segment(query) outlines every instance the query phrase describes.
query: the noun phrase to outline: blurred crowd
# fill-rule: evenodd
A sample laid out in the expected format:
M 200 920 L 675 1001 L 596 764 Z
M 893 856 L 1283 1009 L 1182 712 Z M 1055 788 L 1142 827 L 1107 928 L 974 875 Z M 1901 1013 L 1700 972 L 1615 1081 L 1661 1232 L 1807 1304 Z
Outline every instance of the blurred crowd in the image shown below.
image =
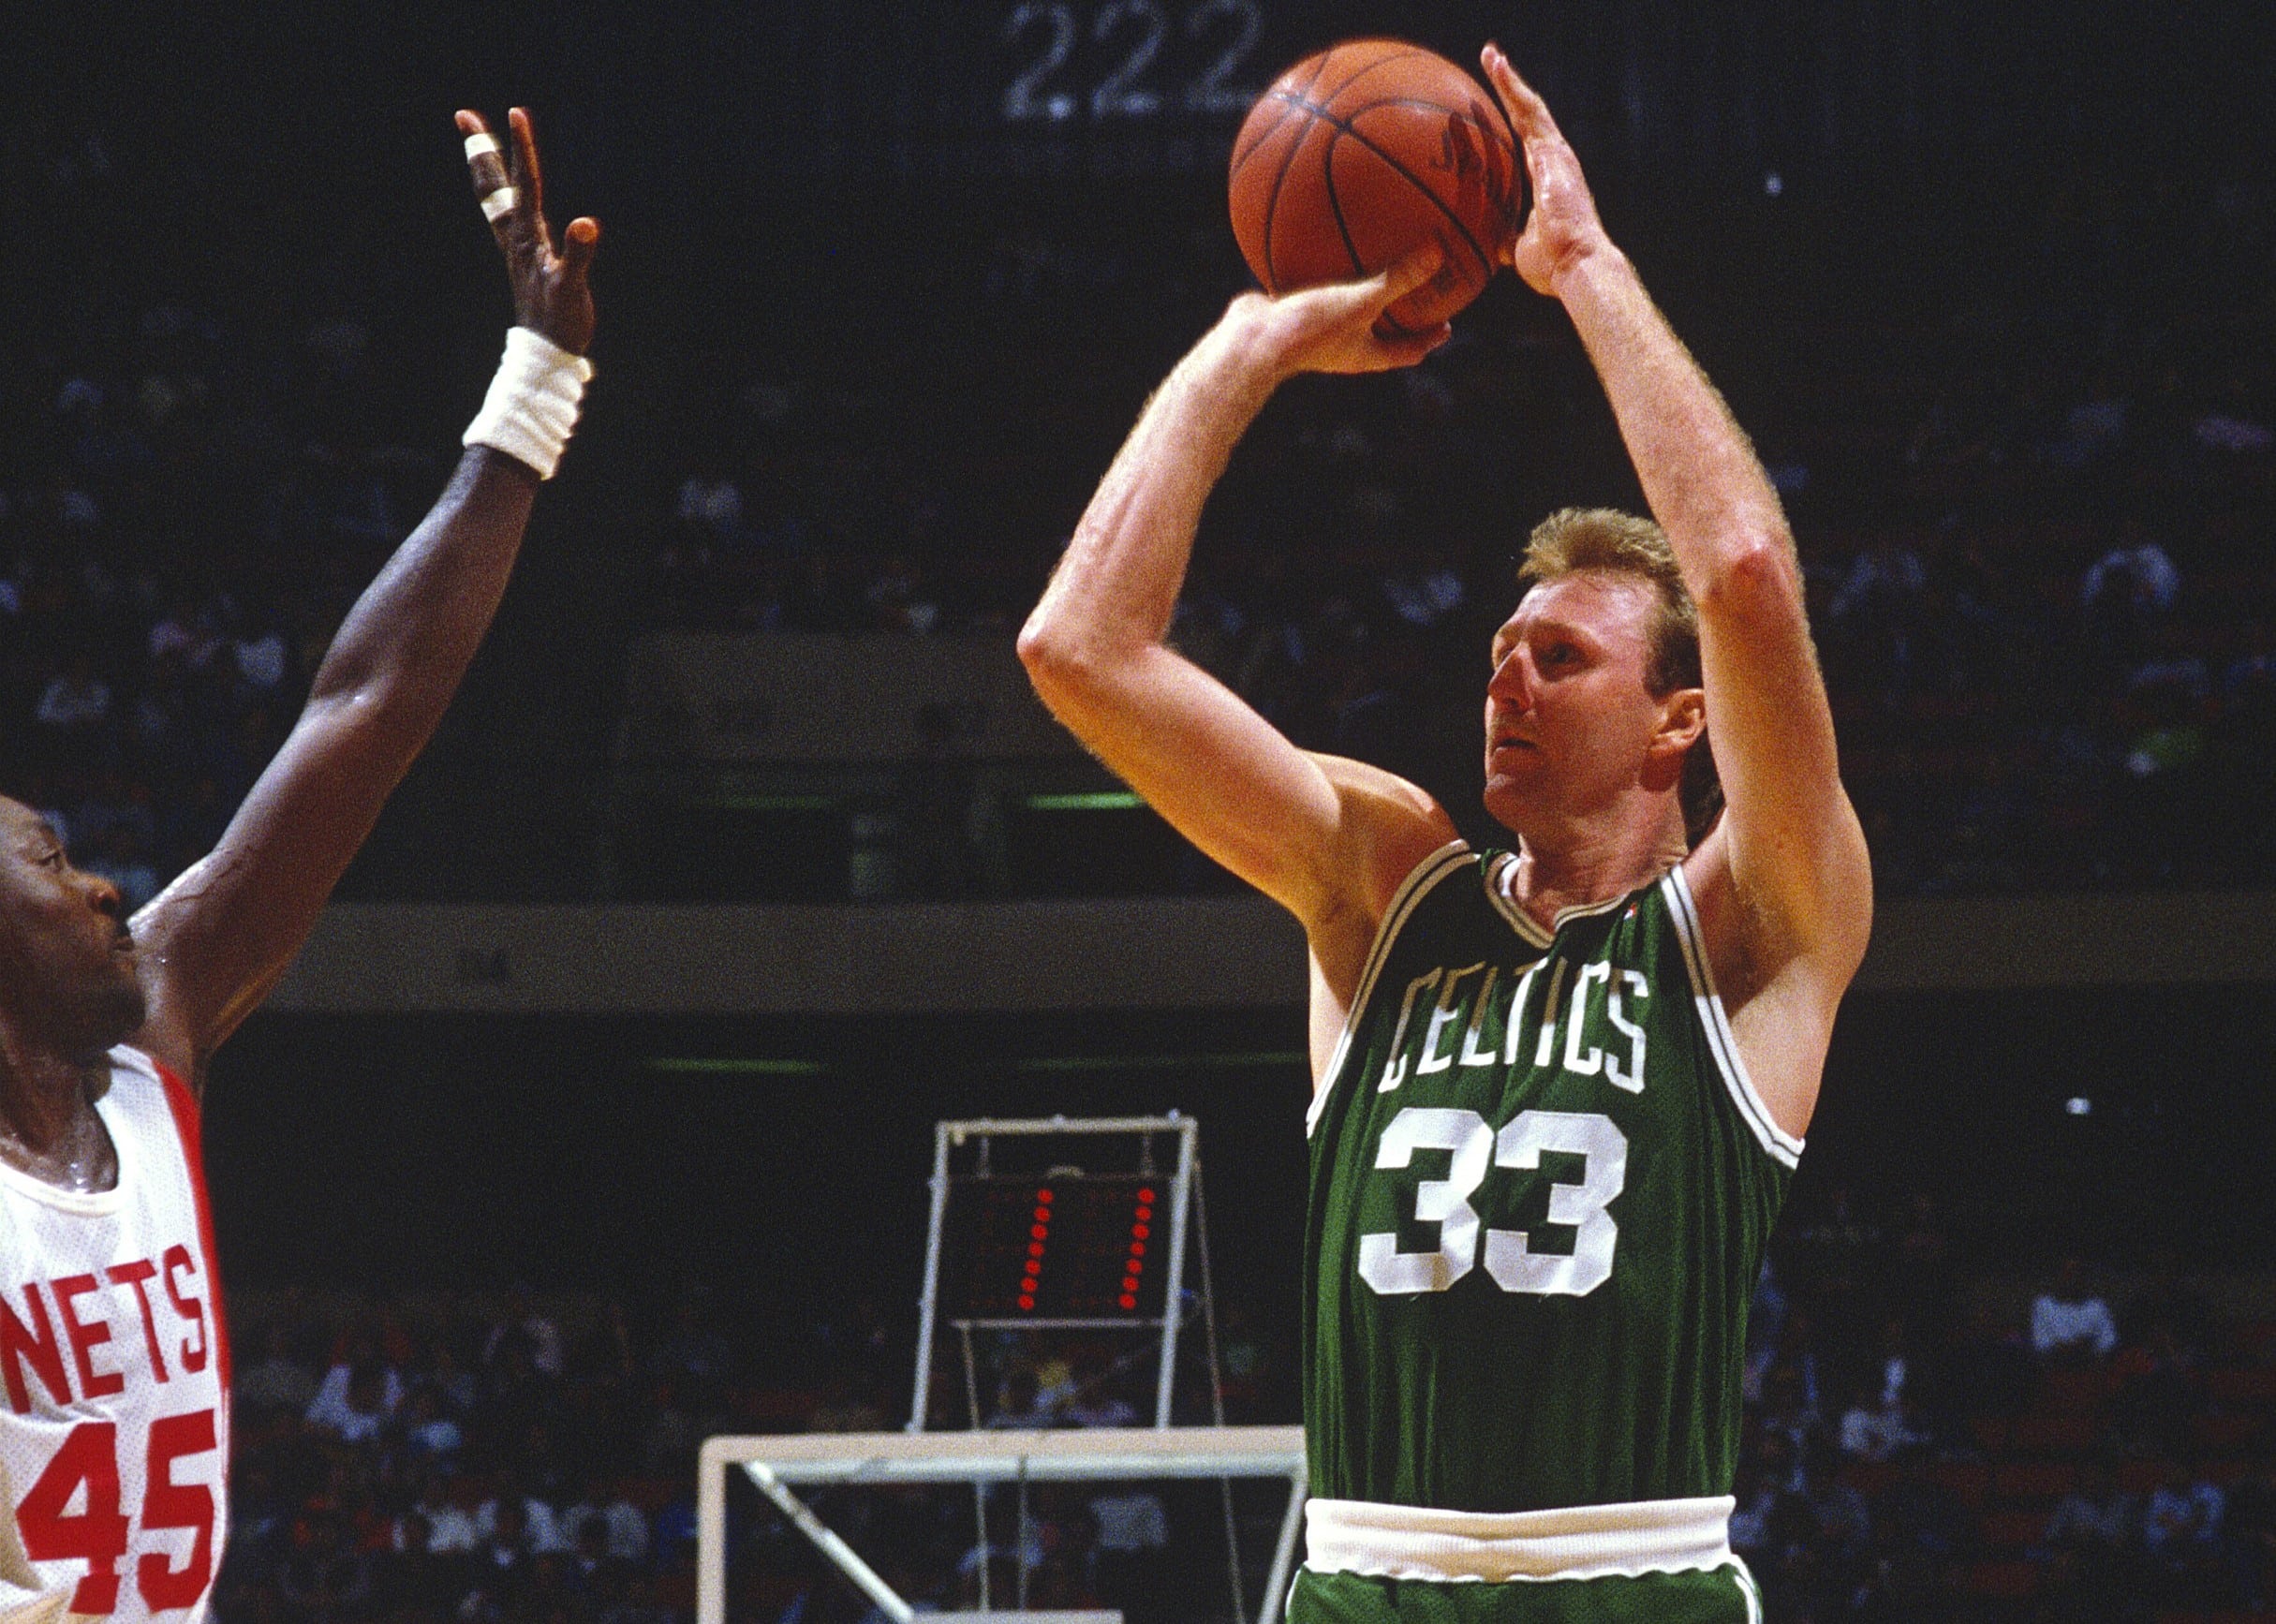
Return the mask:
M 1839 1192 L 1813 1219 L 1782 1230 L 1751 1316 L 1746 1439 L 1732 1539 L 1763 1585 L 1766 1617 L 1793 1623 L 1828 1619 L 2142 1620 L 2261 1610 L 2276 1604 L 2276 1326 L 2259 1300 L 2218 1304 L 2163 1264 L 2124 1277 L 2118 1291 L 2076 1256 L 2061 1261 L 2025 1302 L 2009 1280 L 2000 1291 L 1956 1262 L 1954 1245 L 1927 1196 L 1875 1213 Z
M 2276 849 L 2255 812 L 2276 781 L 2276 407 L 2265 317 L 2196 332 L 2121 332 L 2079 360 L 2076 334 L 1968 312 L 1914 327 L 1831 326 L 1740 393 L 1794 521 L 1851 783 L 1888 889 L 1918 892 L 2268 881 Z M 1210 509 L 1173 634 L 1178 644 L 1303 744 L 1386 762 L 1455 797 L 1475 775 L 1474 716 L 1491 627 L 1508 612 L 1524 530 L 1556 506 L 1629 502 L 1596 383 L 1537 313 L 1500 311 L 1404 377 L 1290 389 L 1252 433 Z M 732 449 L 687 474 L 659 510 L 648 613 L 658 627 L 1005 635 L 1025 616 L 1072 514 L 1063 490 L 1047 503 L 894 444 L 920 406 L 784 383 L 755 385 L 723 410 Z M 1071 359 L 1066 382 L 1022 378 L 1023 412 L 1087 426 L 1099 411 Z M 1101 473 L 1112 440 L 1096 436 L 1080 474 Z
M 350 301 L 320 301 L 306 319 L 286 327 L 218 297 L 139 289 L 99 240 L 131 211 L 130 189 L 98 136 L 10 149 L 12 251 L 20 265 L 7 331 L 0 334 L 0 784 L 55 821 L 77 862 L 111 878 L 133 907 L 209 848 L 292 721 L 334 628 L 380 560 L 406 534 L 445 467 L 441 437 L 399 438 L 389 429 L 396 387 Z M 50 276 L 69 293 L 43 302 L 35 291 Z
M 2131 1624 L 2276 1610 L 2276 1309 L 2261 1284 L 2193 1280 L 2156 1260 L 2123 1272 L 2065 1258 L 2032 1280 L 1987 1271 L 1983 1237 L 1954 1236 L 1926 1195 L 1869 1203 L 1838 1189 L 1781 1228 L 1751 1313 L 1733 1543 L 1759 1578 L 1770 1624 L 1857 1620 L 1941 1624 Z M 229 1557 L 218 1586 L 218 1617 L 288 1624 L 536 1620 L 551 1624 L 664 1624 L 693 1608 L 695 1448 L 711 1433 L 889 1430 L 906 1416 L 909 1330 L 865 1304 L 787 1326 L 778 1308 L 694 1286 L 659 1304 L 510 1293 L 444 1305 L 261 1297 L 241 1312 Z M 819 1490 L 816 1508 L 894 1587 L 923 1605 L 953 1609 L 1024 1596 L 1031 1608 L 1119 1606 L 1135 1624 L 1230 1617 L 1226 1528 L 1235 1528 L 1251 1591 L 1268 1561 L 1282 1503 L 1277 1487 L 1154 1484 L 992 1488 L 983 1533 L 969 1489 Z M 938 1417 L 989 1427 L 1134 1425 L 1152 1414 L 1151 1351 L 1093 1333 L 983 1340 L 970 1391 L 947 1362 L 936 1368 Z M 754 1624 L 875 1624 L 867 1602 L 762 1500 L 738 1484 L 729 1499 L 730 1617 Z M 1219 1399 L 1232 1423 L 1293 1420 L 1293 1348 L 1244 1305 L 1220 1324 Z M 1180 1388 L 1180 1423 L 1210 1413 L 1198 1361 Z
M 2276 879 L 2276 828 L 2256 813 L 2276 786 L 2276 356 L 2264 293 L 2276 190 L 2250 176 L 2171 199 L 2194 278 L 2168 288 L 2093 271 L 2131 263 L 2121 203 L 2085 230 L 1949 306 L 1884 311 L 1827 299 L 1693 321 L 1705 272 L 1677 261 L 1664 290 L 1752 432 L 1794 519 L 1851 783 L 1886 889 L 1905 893 Z M 212 251 L 165 275 L 125 253 L 155 177 L 122 172 L 96 134 L 42 126 L 10 151 L 18 286 L 0 342 L 0 780 L 60 821 L 75 853 L 140 898 L 206 847 L 279 739 L 346 606 L 445 477 L 465 403 L 436 386 L 472 339 L 406 356 L 423 298 L 325 263 L 289 288 L 270 261 Z M 588 607 L 574 637 L 581 669 L 610 670 L 643 627 L 1010 636 L 1145 392 L 1238 279 L 1212 202 L 1204 215 L 977 222 L 935 240 L 913 313 L 889 258 L 837 290 L 879 318 L 752 358 L 661 341 L 604 368 L 643 416 L 597 427 L 575 464 L 602 466 L 569 522 L 605 525 L 629 595 Z M 1303 744 L 1379 760 L 1469 806 L 1484 648 L 1507 606 L 1524 529 L 1558 505 L 1636 500 L 1601 391 L 1555 310 L 1504 285 L 1424 368 L 1377 380 L 1305 380 L 1283 391 L 1248 438 L 1208 512 L 1174 638 Z M 514 738 L 562 738 L 600 775 L 609 717 L 516 717 Z

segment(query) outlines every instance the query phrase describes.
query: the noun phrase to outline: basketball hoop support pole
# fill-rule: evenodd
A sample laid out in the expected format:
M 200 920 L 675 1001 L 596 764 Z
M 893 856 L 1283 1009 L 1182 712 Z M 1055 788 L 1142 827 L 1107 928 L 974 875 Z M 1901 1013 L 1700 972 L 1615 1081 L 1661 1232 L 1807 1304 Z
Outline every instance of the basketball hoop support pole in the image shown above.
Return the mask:
M 713 1437 L 699 1453 L 697 1624 L 726 1624 L 726 1474 L 737 1467 L 845 1572 L 891 1615 L 899 1597 L 790 1493 L 790 1484 L 881 1487 L 910 1484 L 1049 1482 L 1126 1483 L 1149 1479 L 1265 1478 L 1285 1480 L 1291 1491 L 1259 1613 L 1259 1624 L 1277 1624 L 1293 1571 L 1308 1489 L 1304 1435 L 1299 1427 L 1229 1426 L 1165 1430 L 1154 1428 L 940 1433 L 805 1434 L 777 1437 Z
M 936 1124 L 936 1154 L 931 1180 L 927 1249 L 920 1318 L 918 1363 L 910 1415 L 906 1430 L 915 1434 L 925 1430 L 937 1323 L 944 1219 L 950 1187 L 949 1171 L 951 1123 L 941 1122 Z
M 1184 1117 L 1177 1124 L 1178 1157 L 1172 1199 L 1167 1292 L 1160 1347 L 1155 1424 L 1158 1428 L 1169 1428 L 1185 1277 L 1184 1270 L 1190 1203 L 1198 1139 L 1198 1123 Z M 1218 1372 L 1211 1370 L 1211 1379 L 1214 1385 Z

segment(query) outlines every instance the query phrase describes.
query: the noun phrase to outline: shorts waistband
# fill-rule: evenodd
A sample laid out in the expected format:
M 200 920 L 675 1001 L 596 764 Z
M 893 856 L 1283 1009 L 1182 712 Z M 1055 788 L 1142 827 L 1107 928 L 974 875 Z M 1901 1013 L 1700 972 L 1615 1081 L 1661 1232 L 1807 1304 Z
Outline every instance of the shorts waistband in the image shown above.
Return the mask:
M 1317 1498 L 1307 1503 L 1308 1568 L 1315 1572 L 1453 1582 L 1572 1580 L 1709 1570 L 1733 1562 L 1727 1529 L 1736 1499 L 1727 1496 L 1596 1505 L 1511 1513 L 1484 1513 Z

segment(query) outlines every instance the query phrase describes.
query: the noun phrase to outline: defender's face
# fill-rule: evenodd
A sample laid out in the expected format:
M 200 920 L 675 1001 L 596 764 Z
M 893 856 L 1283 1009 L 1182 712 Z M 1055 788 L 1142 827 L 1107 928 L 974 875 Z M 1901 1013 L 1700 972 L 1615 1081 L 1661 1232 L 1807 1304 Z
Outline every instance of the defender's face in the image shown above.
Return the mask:
M 1648 685 L 1657 609 L 1649 583 L 1609 571 L 1581 571 L 1530 589 L 1495 636 L 1485 713 L 1485 805 L 1499 820 L 1519 830 L 1529 814 L 1583 811 L 1607 802 L 1638 782 L 1667 714 L 1667 696 L 1654 697 Z
M 91 1058 L 140 1028 L 145 1017 L 145 1001 L 119 892 L 109 880 L 73 869 L 52 827 L 30 808 L 0 797 L 0 1006 L 24 1033 L 77 1057 Z

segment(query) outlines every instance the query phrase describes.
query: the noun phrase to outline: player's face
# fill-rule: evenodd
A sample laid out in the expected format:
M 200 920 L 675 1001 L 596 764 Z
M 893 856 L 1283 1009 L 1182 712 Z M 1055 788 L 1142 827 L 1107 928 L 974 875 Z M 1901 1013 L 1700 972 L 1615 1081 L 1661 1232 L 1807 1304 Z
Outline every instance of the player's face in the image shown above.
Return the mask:
M 21 1031 L 72 1056 L 91 1058 L 140 1027 L 146 1011 L 134 951 L 119 893 L 111 881 L 72 868 L 53 828 L 30 808 L 0 797 L 0 1004 Z
M 1531 589 L 1495 636 L 1485 715 L 1485 805 L 1498 819 L 1515 829 L 1544 813 L 1576 814 L 1611 804 L 1645 779 L 1658 744 L 1663 754 L 1669 697 L 1652 695 L 1648 685 L 1657 607 L 1649 583 L 1607 571 L 1581 571 Z

